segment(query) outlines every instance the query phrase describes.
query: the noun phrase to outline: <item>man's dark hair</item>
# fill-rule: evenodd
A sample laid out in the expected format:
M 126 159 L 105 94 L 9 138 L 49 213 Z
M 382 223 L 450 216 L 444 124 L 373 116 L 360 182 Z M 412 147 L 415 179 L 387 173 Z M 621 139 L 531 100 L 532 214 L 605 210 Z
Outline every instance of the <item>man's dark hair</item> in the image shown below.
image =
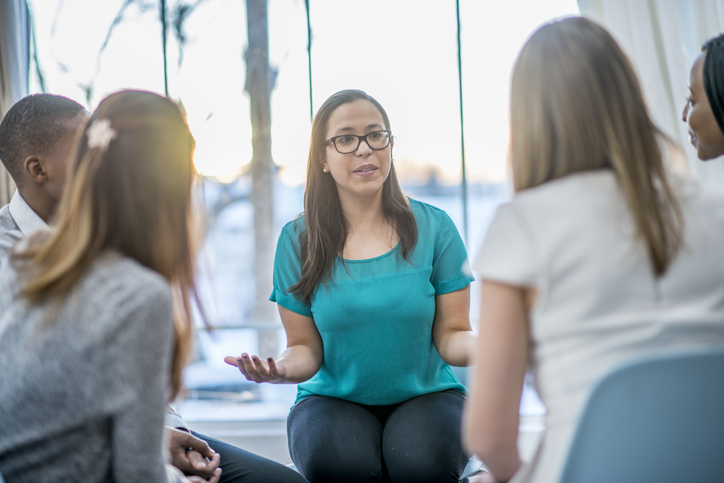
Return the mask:
M 50 152 L 53 145 L 69 133 L 63 124 L 75 118 L 80 114 L 87 112 L 82 105 L 66 97 L 48 94 L 34 94 L 21 99 L 10 108 L 0 123 L 0 160 L 17 184 L 20 182 L 24 159 L 30 154 L 46 154 Z

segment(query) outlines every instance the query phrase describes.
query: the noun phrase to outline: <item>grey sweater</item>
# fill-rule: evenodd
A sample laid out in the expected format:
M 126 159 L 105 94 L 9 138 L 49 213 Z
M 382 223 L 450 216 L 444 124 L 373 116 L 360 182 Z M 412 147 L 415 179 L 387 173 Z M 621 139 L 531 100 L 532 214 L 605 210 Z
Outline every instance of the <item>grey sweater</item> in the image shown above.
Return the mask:
M 10 264 L 0 264 L 0 433 L 0 471 L 7 482 L 167 482 L 162 451 L 164 409 L 173 339 L 172 306 L 169 284 L 164 278 L 134 261 L 108 251 L 94 262 L 66 300 L 32 307 L 18 297 L 18 277 Z

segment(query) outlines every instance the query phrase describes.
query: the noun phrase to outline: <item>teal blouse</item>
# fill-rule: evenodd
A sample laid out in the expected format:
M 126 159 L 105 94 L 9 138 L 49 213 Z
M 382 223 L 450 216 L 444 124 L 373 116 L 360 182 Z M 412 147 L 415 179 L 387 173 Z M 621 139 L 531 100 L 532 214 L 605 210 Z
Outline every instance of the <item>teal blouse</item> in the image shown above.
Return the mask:
M 435 296 L 464 289 L 473 279 L 468 266 L 466 249 L 454 223 L 444 211 L 416 200 L 409 201 L 417 223 L 418 239 L 409 261 L 403 260 L 398 247 L 378 257 L 364 260 L 347 260 L 338 256 L 332 268 L 331 280 L 319 286 L 308 304 L 288 290 L 301 278 L 299 235 L 306 227 L 303 216 L 285 225 L 280 235 L 275 255 L 272 300 L 289 310 L 314 319 L 324 344 L 324 359 L 320 370 L 309 380 L 298 385 L 297 402 L 311 395 L 331 396 L 367 405 L 387 405 L 402 402 L 420 395 L 452 389 L 465 393 L 465 388 L 438 354 L 432 339 L 432 328 L 435 312 Z

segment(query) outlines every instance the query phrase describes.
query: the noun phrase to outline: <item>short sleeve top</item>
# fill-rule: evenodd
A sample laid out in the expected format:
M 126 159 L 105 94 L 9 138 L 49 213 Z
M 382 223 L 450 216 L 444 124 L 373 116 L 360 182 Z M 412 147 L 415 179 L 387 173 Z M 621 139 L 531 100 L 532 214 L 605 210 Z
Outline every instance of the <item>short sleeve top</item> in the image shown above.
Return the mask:
M 656 353 L 681 351 L 724 345 L 724 258 L 721 253 L 724 242 L 724 194 L 705 189 L 692 180 L 671 176 L 670 181 L 681 206 L 684 222 L 684 244 L 663 277 L 654 276 L 645 246 L 637 235 L 636 226 L 622 190 L 613 172 L 608 169 L 570 175 L 518 193 L 511 202 L 499 207 L 473 265 L 481 279 L 537 289 L 536 301 L 529 314 L 531 345 L 531 367 L 539 394 L 547 409 L 546 430 L 534 481 L 557 481 L 577 418 L 593 384 L 606 373 L 620 364 Z
M 465 388 L 438 354 L 432 339 L 432 328 L 435 312 L 435 296 L 464 289 L 473 279 L 467 264 L 467 252 L 455 225 L 444 211 L 416 200 L 409 200 L 417 224 L 418 240 L 407 261 L 401 257 L 399 244 L 386 254 L 367 260 L 346 260 L 338 255 L 333 265 L 330 280 L 320 285 L 308 303 L 289 290 L 301 277 L 299 236 L 306 228 L 303 216 L 287 224 L 282 230 L 277 247 L 274 266 L 273 289 L 270 299 L 289 310 L 314 319 L 324 345 L 324 359 L 320 370 L 309 380 L 298 385 L 297 401 L 311 395 L 331 396 L 367 405 L 386 405 L 398 403 L 420 395 L 451 389 L 464 393 Z

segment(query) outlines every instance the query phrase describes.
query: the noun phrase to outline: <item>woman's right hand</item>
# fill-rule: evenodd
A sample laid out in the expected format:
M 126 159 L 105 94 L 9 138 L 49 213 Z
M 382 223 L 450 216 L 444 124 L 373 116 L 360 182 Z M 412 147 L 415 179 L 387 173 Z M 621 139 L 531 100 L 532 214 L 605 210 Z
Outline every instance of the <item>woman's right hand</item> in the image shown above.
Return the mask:
M 276 360 L 270 357 L 264 361 L 255 355 L 243 353 L 239 356 L 228 356 L 223 359 L 228 364 L 237 367 L 247 380 L 259 383 L 265 382 L 274 384 L 293 383 L 300 383 L 308 380 L 316 374 L 323 362 L 324 352 L 322 339 L 312 318 L 301 315 L 279 306 L 280 315 L 287 339 L 287 347 Z
M 279 362 L 275 362 L 273 358 L 269 357 L 266 361 L 262 361 L 258 356 L 242 353 L 240 357 L 227 356 L 224 360 L 227 364 L 238 367 L 241 373 L 245 376 L 247 380 L 259 383 L 265 382 L 272 383 L 282 383 L 286 382 L 286 369 L 283 364 Z

